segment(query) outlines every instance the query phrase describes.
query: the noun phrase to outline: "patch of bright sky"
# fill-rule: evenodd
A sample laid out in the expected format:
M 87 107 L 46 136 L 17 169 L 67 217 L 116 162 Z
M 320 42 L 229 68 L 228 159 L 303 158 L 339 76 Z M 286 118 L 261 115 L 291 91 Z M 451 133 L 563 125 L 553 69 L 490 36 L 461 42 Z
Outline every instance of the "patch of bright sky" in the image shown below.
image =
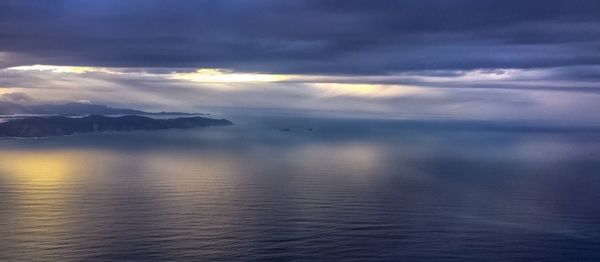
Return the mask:
M 283 81 L 287 79 L 286 75 L 268 74 L 246 73 L 240 73 L 234 72 L 218 69 L 198 69 L 197 71 L 189 73 L 173 73 L 169 75 L 170 80 L 171 79 L 192 81 L 194 82 L 217 83 L 232 83 L 255 82 L 274 82 Z
M 98 67 L 92 67 L 70 66 L 43 65 L 31 65 L 27 66 L 8 67 L 7 70 L 24 71 L 47 71 L 55 73 L 69 73 L 80 74 L 94 72 L 98 72 L 110 74 L 120 74 L 120 72 L 106 68 Z
M 388 97 L 414 95 L 434 95 L 438 92 L 436 90 L 410 86 L 400 85 L 388 85 L 366 84 L 338 83 L 315 83 L 311 85 L 320 91 L 324 97 L 331 96 L 352 96 L 375 97 Z

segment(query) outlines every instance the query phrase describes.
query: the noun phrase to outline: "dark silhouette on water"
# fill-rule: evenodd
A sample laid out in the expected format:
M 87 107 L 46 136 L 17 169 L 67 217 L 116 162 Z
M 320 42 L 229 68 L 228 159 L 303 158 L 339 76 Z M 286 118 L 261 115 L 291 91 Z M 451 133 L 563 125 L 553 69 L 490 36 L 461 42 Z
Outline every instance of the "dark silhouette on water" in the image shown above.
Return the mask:
M 21 119 L 11 120 L 0 124 L 0 137 L 41 137 L 71 135 L 77 133 L 83 133 L 107 131 L 155 130 L 179 128 L 187 128 L 234 125 L 227 119 L 213 119 L 201 117 L 189 117 L 169 119 L 156 119 L 134 115 L 118 117 L 110 117 L 99 115 L 91 115 L 86 117 L 76 118 L 62 116 L 40 117 L 28 117 Z

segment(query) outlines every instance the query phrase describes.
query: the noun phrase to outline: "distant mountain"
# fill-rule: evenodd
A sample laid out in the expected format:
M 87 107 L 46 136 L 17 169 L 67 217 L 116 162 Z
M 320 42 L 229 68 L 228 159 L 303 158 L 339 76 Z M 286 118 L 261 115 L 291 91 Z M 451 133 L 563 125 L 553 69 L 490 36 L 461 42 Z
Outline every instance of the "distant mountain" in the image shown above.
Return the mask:
M 52 104 L 30 105 L 25 105 L 4 101 L 0 101 L 0 115 L 30 114 L 33 115 L 54 115 L 75 116 L 94 115 L 92 114 L 103 115 L 185 115 L 189 113 L 175 112 L 166 112 L 154 113 L 131 109 L 113 108 L 109 106 L 85 103 L 80 103 Z
M 114 117 L 110 117 L 98 115 L 93 115 L 85 117 L 76 118 L 60 116 L 42 117 L 29 117 L 11 120 L 0 124 L 0 137 L 41 137 L 71 135 L 77 133 L 83 133 L 109 131 L 155 130 L 179 128 L 187 128 L 234 125 L 233 123 L 225 119 L 213 119 L 201 117 L 192 117 L 168 119 L 155 119 L 147 117 L 130 115 L 131 116 Z

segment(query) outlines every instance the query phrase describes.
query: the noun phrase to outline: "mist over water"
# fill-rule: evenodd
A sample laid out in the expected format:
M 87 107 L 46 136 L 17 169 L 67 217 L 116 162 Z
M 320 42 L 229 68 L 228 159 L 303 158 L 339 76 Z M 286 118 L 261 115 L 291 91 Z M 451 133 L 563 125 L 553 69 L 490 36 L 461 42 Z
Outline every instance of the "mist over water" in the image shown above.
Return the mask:
M 592 128 L 570 128 L 514 123 L 447 121 L 404 121 L 274 117 L 232 117 L 236 126 L 201 129 L 92 134 L 38 139 L 0 139 L 0 261 L 71 261 L 133 260 L 148 261 L 185 260 L 189 261 L 280 260 L 362 261 L 375 260 L 488 260 L 598 261 L 600 255 L 600 130 Z

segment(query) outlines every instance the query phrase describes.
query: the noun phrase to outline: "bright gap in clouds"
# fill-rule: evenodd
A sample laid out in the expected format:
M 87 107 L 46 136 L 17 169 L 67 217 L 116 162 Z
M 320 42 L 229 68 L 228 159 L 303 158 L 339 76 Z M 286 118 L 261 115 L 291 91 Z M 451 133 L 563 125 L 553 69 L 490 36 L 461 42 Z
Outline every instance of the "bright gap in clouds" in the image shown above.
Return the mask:
M 205 82 L 212 83 L 210 82 L 221 83 L 232 83 L 255 82 L 275 82 L 287 80 L 289 78 L 285 75 L 268 74 L 248 73 L 238 73 L 224 70 L 220 69 L 198 69 L 197 71 L 189 73 L 173 73 L 168 76 L 172 79 L 193 81 L 196 82 Z
M 99 72 L 111 74 L 119 74 L 118 71 L 111 70 L 107 68 L 97 67 L 68 66 L 46 65 L 31 65 L 27 66 L 8 67 L 7 70 L 26 71 L 46 71 L 56 73 L 70 73 L 79 74 L 95 72 Z
M 422 84 L 430 83 L 459 82 L 467 83 L 472 82 L 526 79 L 537 80 L 545 75 L 543 71 L 535 70 L 507 69 L 485 70 L 453 71 L 453 75 L 447 76 L 443 74 L 438 75 L 434 74 L 430 75 L 420 72 L 396 74 L 355 76 L 323 75 L 273 74 L 263 73 L 239 72 L 216 68 L 201 68 L 191 72 L 179 69 L 168 70 L 162 69 L 168 73 L 153 73 L 142 68 L 120 68 L 73 66 L 45 65 L 35 65 L 9 67 L 5 69 L 11 71 L 65 73 L 70 74 L 101 73 L 108 74 L 154 76 L 169 79 L 208 83 L 242 83 L 265 82 L 287 82 L 341 84 L 336 87 L 339 87 L 343 84 L 353 84 L 348 87 L 358 93 L 365 92 L 371 94 L 371 92 L 357 89 L 363 88 L 369 91 L 375 87 L 371 83 L 378 83 L 378 87 L 395 81 L 402 82 L 418 81 Z
M 166 73 L 149 73 L 141 70 L 97 67 L 64 66 L 50 65 L 31 65 L 6 68 L 9 70 L 25 72 L 47 72 L 57 74 L 75 74 L 98 73 L 104 74 L 137 77 L 151 77 L 165 80 L 184 81 L 199 84 L 204 84 L 203 88 L 214 88 L 223 91 L 230 91 L 234 89 L 245 89 L 238 84 L 274 83 L 279 82 L 286 83 L 290 82 L 303 84 L 319 97 L 353 96 L 362 97 L 392 97 L 408 95 L 434 94 L 434 91 L 408 85 L 390 84 L 378 84 L 360 83 L 361 78 L 353 76 L 297 75 L 254 73 L 242 73 L 223 69 L 207 68 L 198 69 L 192 72 L 186 72 L 174 71 Z M 381 76 L 377 79 L 386 79 L 391 76 Z M 212 85 L 210 84 L 237 84 L 235 85 Z
M 143 72 L 139 70 L 125 70 L 117 68 L 93 67 L 69 66 L 45 65 L 31 65 L 27 66 L 8 67 L 7 70 L 22 71 L 43 71 L 55 73 L 70 73 L 74 74 L 95 73 L 117 74 L 146 75 L 151 75 L 164 76 L 169 79 L 211 83 L 232 83 L 255 82 L 274 82 L 287 80 L 291 77 L 285 75 L 277 74 L 244 73 L 240 73 L 222 69 L 206 68 L 199 69 L 193 72 L 173 72 L 166 74 L 155 74 Z

